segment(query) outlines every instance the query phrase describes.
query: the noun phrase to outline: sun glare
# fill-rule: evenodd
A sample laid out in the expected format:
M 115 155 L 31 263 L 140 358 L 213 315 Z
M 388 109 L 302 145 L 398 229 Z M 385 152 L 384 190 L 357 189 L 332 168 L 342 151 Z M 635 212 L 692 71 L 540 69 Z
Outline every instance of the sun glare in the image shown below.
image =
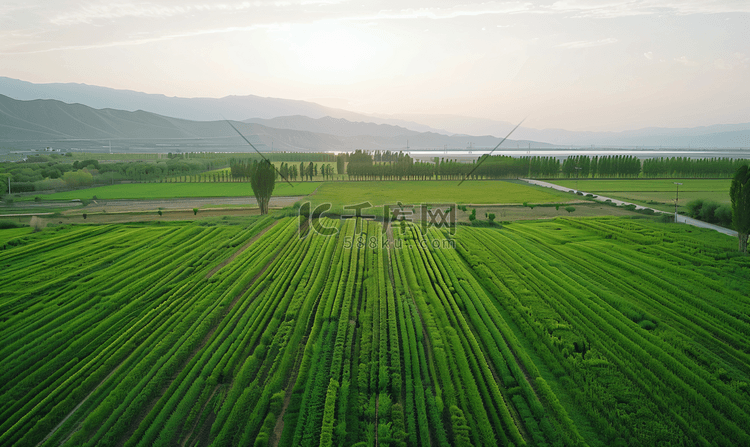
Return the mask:
M 305 81 L 328 84 L 355 82 L 378 70 L 378 66 L 385 61 L 388 48 L 386 43 L 375 35 L 357 29 L 344 27 L 336 25 L 319 25 L 303 26 L 293 31 L 289 37 L 288 57 L 290 65 L 295 66 Z

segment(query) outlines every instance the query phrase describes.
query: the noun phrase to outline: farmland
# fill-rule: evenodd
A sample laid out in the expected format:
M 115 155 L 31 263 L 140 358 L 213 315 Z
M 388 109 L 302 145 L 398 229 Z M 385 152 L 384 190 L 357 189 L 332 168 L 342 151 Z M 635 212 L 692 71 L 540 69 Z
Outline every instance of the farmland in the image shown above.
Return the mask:
M 553 191 L 539 187 L 505 181 L 468 181 L 458 187 L 458 181 L 353 181 L 349 182 L 324 182 L 313 196 L 304 199 L 300 202 L 309 201 L 314 205 L 328 203 L 333 205 L 331 212 L 344 213 L 343 206 L 368 202 L 375 207 L 367 210 L 369 214 L 382 216 L 382 208 L 377 207 L 385 204 L 394 205 L 401 200 L 404 204 L 417 205 L 424 203 L 491 204 L 514 204 L 519 205 L 524 202 L 535 203 L 562 203 L 573 199 L 570 195 Z
M 679 187 L 679 204 L 683 206 L 690 201 L 700 199 L 729 204 L 729 187 L 732 179 L 642 179 L 596 180 L 581 180 L 577 182 L 573 180 L 557 180 L 553 183 L 576 190 L 576 183 L 580 190 L 590 193 L 598 194 L 626 201 L 635 201 L 640 204 L 648 204 L 652 205 L 665 204 L 673 207 L 677 187 L 674 182 L 683 183 Z
M 203 197 L 237 197 L 254 196 L 249 183 L 209 183 L 136 183 L 111 185 L 50 194 L 43 196 L 45 200 L 57 200 L 90 199 L 95 196 L 100 200 L 125 199 L 157 199 Z M 273 196 L 303 196 L 311 193 L 321 184 L 317 182 L 295 182 L 291 185 L 280 182 L 275 186 Z M 34 197 L 27 197 L 28 201 Z
M 709 231 L 630 218 L 586 218 L 512 223 L 500 229 L 459 226 L 456 232 L 407 224 L 387 227 L 376 221 L 320 219 L 335 235 L 321 236 L 295 218 L 258 216 L 226 223 L 208 222 L 55 227 L 36 233 L 0 229 L 1 344 L 0 445 L 391 445 L 395 446 L 500 445 L 746 445 L 750 443 L 750 318 L 750 260 L 732 255 L 737 241 Z

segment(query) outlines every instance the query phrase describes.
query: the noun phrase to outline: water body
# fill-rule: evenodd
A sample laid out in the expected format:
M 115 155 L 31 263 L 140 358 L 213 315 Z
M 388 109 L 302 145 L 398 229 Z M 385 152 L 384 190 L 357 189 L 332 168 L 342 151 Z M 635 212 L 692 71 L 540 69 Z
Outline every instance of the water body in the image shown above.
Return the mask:
M 606 149 L 602 148 L 584 149 L 577 149 L 566 148 L 562 149 L 554 149 L 508 150 L 498 149 L 491 154 L 496 155 L 503 155 L 517 158 L 538 156 L 547 157 L 555 157 L 559 159 L 564 159 L 570 156 L 634 156 L 640 159 L 681 157 L 698 158 L 737 158 L 750 159 L 750 149 L 622 149 Z M 415 150 L 403 152 L 409 154 L 412 158 L 432 161 L 434 157 L 465 160 L 470 159 L 476 159 L 485 154 L 489 154 L 492 150 L 475 150 L 471 151 L 463 150 L 458 151 L 454 150 L 442 151 Z

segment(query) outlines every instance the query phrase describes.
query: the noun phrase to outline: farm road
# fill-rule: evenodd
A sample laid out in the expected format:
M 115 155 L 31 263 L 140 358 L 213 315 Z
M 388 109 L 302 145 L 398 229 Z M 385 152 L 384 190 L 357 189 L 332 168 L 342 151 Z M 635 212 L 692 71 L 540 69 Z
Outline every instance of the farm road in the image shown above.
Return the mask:
M 170 210 L 182 210 L 196 208 L 215 206 L 228 206 L 257 205 L 257 200 L 253 197 L 219 197 L 217 198 L 186 198 L 164 199 L 142 200 L 127 200 L 123 199 L 111 200 L 100 200 L 92 201 L 86 208 L 87 212 L 97 212 L 105 209 L 109 212 L 126 211 L 151 211 L 159 209 Z M 282 196 L 270 198 L 269 206 L 275 208 L 282 208 L 293 204 L 302 198 L 302 196 Z
M 685 223 L 692 226 L 714 230 L 733 237 L 737 237 L 738 235 L 736 231 L 690 218 L 685 216 L 677 215 L 676 218 L 676 223 Z M 625 205 L 635 205 L 636 209 L 652 209 L 655 213 L 666 214 L 673 214 L 659 210 L 599 195 L 593 199 L 601 202 L 605 202 L 608 200 L 620 206 Z M 565 187 L 551 183 L 542 181 L 527 179 L 519 179 L 532 184 L 539 186 L 552 188 L 564 192 L 572 191 L 579 192 L 572 188 Z M 579 191 L 584 194 L 588 192 Z

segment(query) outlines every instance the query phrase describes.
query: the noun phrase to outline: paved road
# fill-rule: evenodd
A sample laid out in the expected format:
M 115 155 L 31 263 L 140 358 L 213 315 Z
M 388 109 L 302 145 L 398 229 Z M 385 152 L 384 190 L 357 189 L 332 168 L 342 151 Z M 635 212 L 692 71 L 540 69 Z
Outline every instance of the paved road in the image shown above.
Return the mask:
M 677 215 L 676 222 L 681 223 L 686 223 L 686 224 L 698 227 L 712 229 L 728 235 L 734 237 L 738 237 L 738 233 L 734 230 L 729 229 L 708 223 L 688 217 L 687 216 Z
M 714 230 L 733 237 L 737 237 L 739 235 L 736 231 L 681 215 L 676 215 L 676 223 L 685 223 L 692 226 Z M 620 206 L 625 205 L 635 205 L 636 209 L 652 209 L 655 213 L 666 214 L 673 214 L 668 212 L 631 203 L 599 195 L 598 195 L 593 199 L 601 202 L 605 202 L 608 200 Z M 535 185 L 552 188 L 564 192 L 572 191 L 578 192 L 578 190 L 542 181 L 527 179 L 519 179 Z M 584 195 L 588 192 L 581 191 Z

